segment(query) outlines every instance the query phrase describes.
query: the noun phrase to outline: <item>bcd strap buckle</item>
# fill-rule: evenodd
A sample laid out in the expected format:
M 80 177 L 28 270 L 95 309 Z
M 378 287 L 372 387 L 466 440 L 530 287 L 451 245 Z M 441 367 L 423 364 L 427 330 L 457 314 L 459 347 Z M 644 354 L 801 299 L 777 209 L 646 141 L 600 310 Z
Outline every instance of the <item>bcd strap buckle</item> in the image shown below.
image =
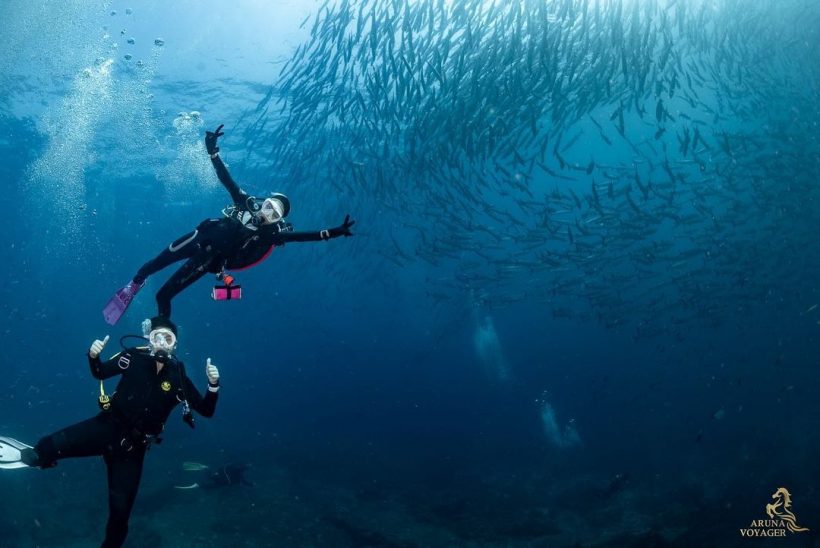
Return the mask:
M 104 395 L 99 396 L 98 400 L 98 404 L 102 411 L 107 411 L 109 410 L 111 405 L 110 398 L 108 395 L 102 394 Z

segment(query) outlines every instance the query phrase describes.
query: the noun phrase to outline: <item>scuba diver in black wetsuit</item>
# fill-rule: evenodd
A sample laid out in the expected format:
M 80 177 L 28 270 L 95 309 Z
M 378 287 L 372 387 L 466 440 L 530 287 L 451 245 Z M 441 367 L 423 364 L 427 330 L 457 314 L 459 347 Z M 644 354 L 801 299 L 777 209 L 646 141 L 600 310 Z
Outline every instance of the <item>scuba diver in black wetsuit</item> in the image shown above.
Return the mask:
M 204 417 L 213 416 L 218 397 L 219 370 L 207 360 L 208 389 L 203 398 L 186 374 L 183 364 L 173 356 L 176 340 L 176 325 L 163 318 L 157 317 L 150 320 L 149 348 L 126 348 L 103 363 L 98 356 L 109 339 L 96 340 L 89 349 L 88 357 L 91 373 L 100 383 L 101 395 L 99 401 L 102 411 L 94 417 L 44 437 L 32 448 L 14 439 L 0 437 L 0 468 L 54 467 L 60 459 L 102 455 L 107 468 L 109 497 L 109 512 L 103 548 L 120 547 L 126 538 L 129 518 L 140 482 L 145 454 L 152 442 L 160 443 L 159 436 L 170 413 L 179 403 L 183 403 L 183 420 L 193 428 L 194 424 L 191 408 Z M 110 397 L 105 394 L 102 380 L 121 374 L 116 390 Z
M 275 193 L 263 199 L 250 196 L 233 180 L 219 155 L 218 138 L 224 134 L 220 125 L 215 132 L 207 131 L 205 140 L 206 148 L 220 181 L 230 193 L 234 204 L 224 210 L 222 219 L 206 219 L 193 231 L 175 240 L 156 257 L 142 266 L 132 280 L 112 297 L 103 313 L 107 322 L 112 325 L 116 323 L 149 276 L 182 259 L 187 260 L 167 281 L 156 295 L 159 316 L 169 318 L 171 313 L 171 299 L 207 273 L 213 273 L 226 284 L 214 289 L 214 299 L 238 298 L 242 295 L 231 288 L 233 278 L 225 271 L 249 268 L 265 259 L 275 247 L 290 242 L 322 241 L 342 236 L 352 236 L 350 229 L 355 223 L 348 214 L 341 226 L 314 232 L 292 232 L 292 225 L 284 220 L 290 212 L 290 202 L 284 194 Z

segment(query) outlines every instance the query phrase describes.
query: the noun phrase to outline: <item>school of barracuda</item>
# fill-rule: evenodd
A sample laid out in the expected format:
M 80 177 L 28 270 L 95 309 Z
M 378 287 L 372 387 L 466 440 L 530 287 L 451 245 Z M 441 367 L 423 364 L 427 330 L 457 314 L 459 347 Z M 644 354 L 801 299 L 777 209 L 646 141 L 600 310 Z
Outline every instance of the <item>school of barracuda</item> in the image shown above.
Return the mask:
M 755 306 L 802 298 L 807 274 L 820 265 L 813 238 L 820 221 L 820 147 L 818 143 L 820 112 L 820 5 L 810 1 L 759 2 L 748 0 L 344 0 L 325 4 L 302 24 L 310 27 L 309 39 L 298 47 L 263 100 L 245 115 L 245 137 L 259 164 L 272 165 L 284 180 L 320 187 L 325 195 L 339 195 L 349 210 L 380 211 L 367 219 L 368 245 L 385 260 L 402 267 L 424 261 L 432 273 L 425 281 L 432 298 L 446 300 L 467 291 L 486 306 L 497 307 L 525 300 L 550 305 L 554 315 L 594 318 L 611 328 L 629 325 L 636 338 L 678 331 L 690 321 L 715 323 L 738 314 L 738 302 Z

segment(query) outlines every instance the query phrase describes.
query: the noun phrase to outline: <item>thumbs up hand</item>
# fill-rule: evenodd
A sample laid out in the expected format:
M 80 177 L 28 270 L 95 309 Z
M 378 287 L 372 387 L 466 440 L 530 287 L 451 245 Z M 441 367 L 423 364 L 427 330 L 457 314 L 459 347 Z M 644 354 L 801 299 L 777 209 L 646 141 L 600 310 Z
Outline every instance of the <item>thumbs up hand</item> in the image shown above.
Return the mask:
M 109 339 L 107 334 L 103 340 L 98 339 L 93 342 L 89 350 L 89 356 L 92 358 L 97 358 L 100 354 L 106 345 Z
M 219 381 L 220 375 L 217 367 L 211 363 L 211 358 L 207 358 L 206 365 L 206 376 L 207 374 L 209 384 L 211 387 L 215 387 L 219 386 Z

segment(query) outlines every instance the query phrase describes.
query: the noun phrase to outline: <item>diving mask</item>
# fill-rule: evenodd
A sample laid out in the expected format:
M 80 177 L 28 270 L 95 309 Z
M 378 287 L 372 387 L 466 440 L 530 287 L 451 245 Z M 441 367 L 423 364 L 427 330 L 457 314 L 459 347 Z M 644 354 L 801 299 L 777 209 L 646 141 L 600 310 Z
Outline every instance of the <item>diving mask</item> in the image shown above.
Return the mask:
M 284 216 L 284 206 L 280 200 L 275 198 L 266 198 L 264 201 L 259 211 L 259 215 L 265 224 L 272 224 L 281 220 Z
M 175 349 L 177 341 L 175 335 L 170 329 L 163 327 L 150 331 L 148 337 L 149 343 L 154 352 L 161 352 L 170 353 Z

